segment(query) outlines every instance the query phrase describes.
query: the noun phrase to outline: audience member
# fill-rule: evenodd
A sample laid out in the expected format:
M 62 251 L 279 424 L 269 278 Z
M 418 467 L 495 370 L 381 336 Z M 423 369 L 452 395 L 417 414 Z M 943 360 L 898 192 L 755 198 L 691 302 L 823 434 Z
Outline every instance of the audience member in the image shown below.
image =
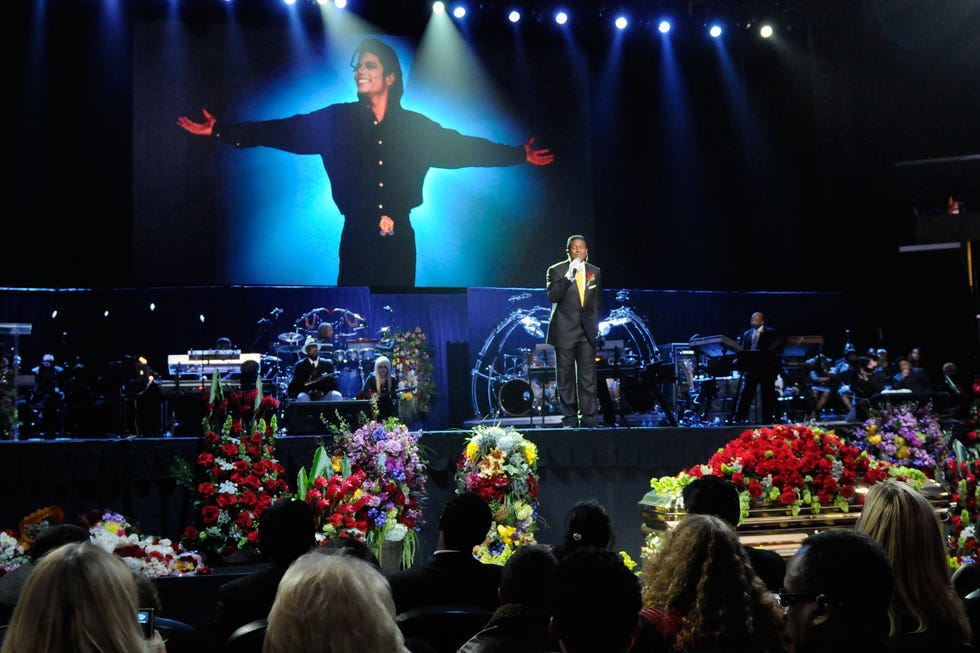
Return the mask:
M 498 594 L 500 604 L 484 629 L 472 637 L 459 649 L 459 653 L 545 653 L 559 650 L 558 643 L 549 633 L 548 589 L 558 562 L 551 550 L 545 545 L 535 544 L 518 547 L 503 566 Z
M 779 605 L 754 571 L 734 528 L 721 518 L 706 514 L 692 514 L 685 517 L 668 533 L 656 554 L 647 560 L 642 577 L 643 607 L 639 617 L 633 653 L 665 653 L 677 651 L 714 650 L 777 653 L 785 650 L 783 637 L 784 623 Z
M 788 561 L 783 590 L 778 598 L 785 609 L 787 635 L 797 653 L 888 653 L 884 641 L 889 631 L 889 606 L 894 585 L 893 573 L 886 553 L 879 543 L 866 534 L 852 529 L 837 528 L 819 532 L 805 538 L 799 549 Z
M 942 526 L 933 507 L 925 497 L 906 483 L 888 480 L 873 485 L 867 494 L 856 528 L 872 537 L 882 545 L 892 563 L 895 585 L 889 610 L 891 626 L 888 644 L 892 651 L 923 651 L 928 650 L 959 651 L 962 644 L 970 641 L 972 634 L 965 608 L 952 587 Z
M 558 640 L 563 653 L 623 653 L 629 650 L 639 611 L 642 606 L 639 578 L 627 568 L 618 554 L 606 549 L 591 547 L 580 547 L 560 559 L 552 579 L 550 597 L 551 633 Z
M 239 627 L 252 621 L 266 617 L 273 603 L 279 583 L 286 570 L 294 560 L 313 549 L 315 545 L 315 523 L 312 510 L 306 502 L 292 499 L 280 499 L 263 512 L 259 520 L 258 530 L 260 551 L 269 560 L 262 568 L 247 575 L 223 584 L 218 588 L 217 615 L 213 625 L 211 639 L 215 646 L 222 647 L 229 636 Z
M 269 614 L 263 649 L 266 653 L 407 653 L 402 634 L 395 620 L 395 609 L 388 583 L 380 570 L 356 556 L 343 551 L 328 555 L 313 552 L 302 555 L 286 571 L 279 584 L 279 590 Z
M 690 514 L 708 514 L 721 518 L 736 530 L 741 517 L 740 497 L 737 487 L 730 480 L 717 476 L 709 475 L 694 480 L 683 488 L 682 495 L 685 511 Z M 785 572 L 785 562 L 781 555 L 774 551 L 743 545 L 754 570 L 770 591 L 776 593 L 781 589 Z
M 348 537 L 336 537 L 322 543 L 316 550 L 322 553 L 329 554 L 344 552 L 359 558 L 367 562 L 381 571 L 381 563 L 374 551 L 363 541 Z
M 56 548 L 39 559 L 27 579 L 0 649 L 4 653 L 85 653 L 95 651 L 102 653 L 165 653 L 166 647 L 157 631 L 150 640 L 145 638 L 136 617 L 138 607 L 137 592 L 132 573 L 124 561 L 92 542 L 72 542 Z
M 468 492 L 453 496 L 446 504 L 439 519 L 437 549 L 426 562 L 388 575 L 396 607 L 399 614 L 416 607 L 431 605 L 461 605 L 482 607 L 492 611 L 498 606 L 497 591 L 500 583 L 501 569 L 499 565 L 482 563 L 475 558 L 473 550 L 486 539 L 492 523 L 492 513 L 486 501 L 476 493 Z
M 567 512 L 565 518 L 565 527 L 562 542 L 553 548 L 555 555 L 559 559 L 578 548 L 585 547 L 593 547 L 609 549 L 614 545 L 614 534 L 612 522 L 604 506 L 594 499 L 588 499 L 576 503 Z
M 6 574 L 0 577 L 0 626 L 8 623 L 22 591 L 28 575 L 41 557 L 56 548 L 66 543 L 87 541 L 91 538 L 87 530 L 79 526 L 71 524 L 56 524 L 44 528 L 36 537 L 28 552 L 29 561 L 15 568 Z

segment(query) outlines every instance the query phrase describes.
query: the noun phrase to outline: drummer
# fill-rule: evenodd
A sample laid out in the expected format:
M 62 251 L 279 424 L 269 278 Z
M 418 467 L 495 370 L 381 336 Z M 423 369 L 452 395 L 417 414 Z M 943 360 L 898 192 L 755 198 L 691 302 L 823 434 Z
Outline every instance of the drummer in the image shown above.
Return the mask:
M 338 390 L 338 385 L 334 373 L 333 363 L 327 359 L 319 357 L 319 344 L 313 336 L 308 336 L 305 341 L 303 349 L 306 356 L 294 366 L 292 378 L 287 388 L 287 394 L 289 398 L 298 401 L 318 401 L 322 399 L 332 391 Z

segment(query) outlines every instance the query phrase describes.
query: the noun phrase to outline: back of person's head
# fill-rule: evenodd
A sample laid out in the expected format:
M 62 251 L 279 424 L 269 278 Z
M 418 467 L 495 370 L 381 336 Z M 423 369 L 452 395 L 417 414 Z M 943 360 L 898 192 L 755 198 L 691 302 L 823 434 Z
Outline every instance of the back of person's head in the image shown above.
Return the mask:
M 91 542 L 75 542 L 63 545 L 49 552 L 38 560 L 28 577 L 10 622 L 1 650 L 5 653 L 63 653 L 75 651 L 98 651 L 102 653 L 132 653 L 144 650 L 144 639 L 136 619 L 137 595 L 132 573 L 123 560 Z
M 704 514 L 713 515 L 724 520 L 734 527 L 738 526 L 741 512 L 739 492 L 736 486 L 729 480 L 715 475 L 706 475 L 691 482 L 682 489 L 682 495 L 685 511 L 690 514 Z
M 55 524 L 45 528 L 37 535 L 28 552 L 30 559 L 35 562 L 52 550 L 64 544 L 75 542 L 84 542 L 90 540 L 90 535 L 88 531 L 80 526 L 72 524 Z
M 252 359 L 247 359 L 240 364 L 240 383 L 243 390 L 250 390 L 256 388 L 259 375 L 260 367 L 259 362 Z
M 594 499 L 588 499 L 576 503 L 567 512 L 565 518 L 565 529 L 562 542 L 555 549 L 556 556 L 560 558 L 577 548 L 586 547 L 611 548 L 614 541 L 613 527 L 611 519 L 603 505 Z
M 963 606 L 953 589 L 950 577 L 943 527 L 933 507 L 923 495 L 906 483 L 894 480 L 888 480 L 872 485 L 866 496 L 864 506 L 856 525 L 857 530 L 866 533 L 882 545 L 891 562 L 895 579 L 895 586 L 890 611 L 892 635 L 919 631 L 938 625 L 959 627 L 963 635 L 969 636 L 969 623 Z
M 805 537 L 799 549 L 788 562 L 784 586 L 788 593 L 806 597 L 809 610 L 822 618 L 800 624 L 798 616 L 793 613 L 795 602 L 787 610 L 788 630 L 799 648 L 806 649 L 805 643 L 819 641 L 826 647 L 836 642 L 851 642 L 852 638 L 875 639 L 887 637 L 889 630 L 889 606 L 894 585 L 892 568 L 886 553 L 880 544 L 865 533 L 847 528 L 834 528 Z
M 553 574 L 557 566 L 557 559 L 547 546 L 540 544 L 519 546 L 505 563 L 501 572 L 500 589 L 500 603 L 512 603 L 537 606 L 546 606 L 549 599 L 548 587 Z
M 272 561 L 278 563 L 287 563 L 307 552 L 315 545 L 315 533 L 316 527 L 312 509 L 306 502 L 293 499 L 280 499 L 267 508 L 259 518 L 258 533 L 260 550 Z
M 405 650 L 403 637 L 395 620 L 395 608 L 388 582 L 381 571 L 358 557 L 342 552 L 328 555 L 312 552 L 300 557 L 290 566 L 280 581 L 275 601 L 270 611 L 263 649 L 264 653 L 354 653 L 390 651 L 397 653 Z
M 751 644 L 752 650 L 768 650 L 782 641 L 782 617 L 780 609 L 754 571 L 736 531 L 731 524 L 719 517 L 707 514 L 689 514 L 667 533 L 658 551 L 646 561 L 643 573 L 643 607 L 677 611 L 685 616 L 674 643 L 677 650 L 690 650 L 735 641 Z
M 376 55 L 381 63 L 384 75 L 395 74 L 395 80 L 389 88 L 389 101 L 395 105 L 399 105 L 404 91 L 404 83 L 402 71 L 397 54 L 393 48 L 385 43 L 375 38 L 366 38 L 359 44 L 352 57 L 351 65 L 355 68 L 360 55 L 366 52 Z
M 337 537 L 326 541 L 316 550 L 324 554 L 345 554 L 360 558 L 375 567 L 381 569 L 380 561 L 372 549 L 363 541 L 347 537 Z
M 607 549 L 595 547 L 580 547 L 559 560 L 552 579 L 550 605 L 552 634 L 560 640 L 566 653 L 592 652 L 617 653 L 628 650 L 642 605 L 639 578 L 627 568 L 618 554 Z
M 444 546 L 448 549 L 470 552 L 476 546 L 482 543 L 486 538 L 493 521 L 493 516 L 488 503 L 480 496 L 473 492 L 465 492 L 454 496 L 446 503 L 441 514 L 438 527 L 441 532 Z

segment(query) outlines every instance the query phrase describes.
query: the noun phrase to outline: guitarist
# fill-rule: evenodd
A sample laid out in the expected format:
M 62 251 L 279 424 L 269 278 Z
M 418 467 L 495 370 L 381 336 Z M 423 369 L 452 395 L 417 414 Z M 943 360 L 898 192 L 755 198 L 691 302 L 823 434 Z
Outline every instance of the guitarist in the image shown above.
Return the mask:
M 331 361 L 319 357 L 319 344 L 313 336 L 307 336 L 304 346 L 306 357 L 294 366 L 292 378 L 287 388 L 288 397 L 297 401 L 318 401 L 322 399 L 332 391 L 338 391 L 338 384 L 334 374 L 334 367 Z
M 378 417 L 383 420 L 389 417 L 397 417 L 397 401 L 396 380 L 393 375 L 390 360 L 384 356 L 378 356 L 375 360 L 373 373 L 366 379 L 359 398 L 364 399 L 376 398 Z

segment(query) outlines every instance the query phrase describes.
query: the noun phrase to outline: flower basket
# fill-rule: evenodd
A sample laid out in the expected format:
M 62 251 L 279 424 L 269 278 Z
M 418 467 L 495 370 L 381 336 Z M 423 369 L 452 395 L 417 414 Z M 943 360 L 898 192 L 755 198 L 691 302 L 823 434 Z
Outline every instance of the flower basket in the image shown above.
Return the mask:
M 423 510 L 427 493 L 424 455 L 418 443 L 421 432 L 413 433 L 397 419 L 391 418 L 384 422 L 370 421 L 351 433 L 345 427 L 335 439 L 328 468 L 324 452 L 314 463 L 313 480 L 329 474 L 338 494 L 329 508 L 330 517 L 344 533 L 323 533 L 335 536 L 356 536 L 363 531 L 363 539 L 372 549 L 384 567 L 391 568 L 391 561 L 386 559 L 386 551 L 390 555 L 391 547 L 385 548 L 387 542 L 401 542 L 399 565 L 403 568 L 410 567 L 415 559 L 419 534 L 424 521 Z
M 127 563 L 133 572 L 151 578 L 190 575 L 209 572 L 200 555 L 196 553 L 182 550 L 180 546 L 168 538 L 162 538 L 142 534 L 137 526 L 133 525 L 123 515 L 110 511 L 104 511 L 99 514 L 89 529 L 91 539 L 103 549 L 120 557 Z
M 463 454 L 457 463 L 456 480 L 458 493 L 469 491 L 479 494 L 489 503 L 493 516 L 493 522 L 486 541 L 477 548 L 476 555 L 481 561 L 503 565 L 518 546 L 535 543 L 538 515 L 537 447 L 512 427 L 490 426 L 477 426 L 467 440 Z

